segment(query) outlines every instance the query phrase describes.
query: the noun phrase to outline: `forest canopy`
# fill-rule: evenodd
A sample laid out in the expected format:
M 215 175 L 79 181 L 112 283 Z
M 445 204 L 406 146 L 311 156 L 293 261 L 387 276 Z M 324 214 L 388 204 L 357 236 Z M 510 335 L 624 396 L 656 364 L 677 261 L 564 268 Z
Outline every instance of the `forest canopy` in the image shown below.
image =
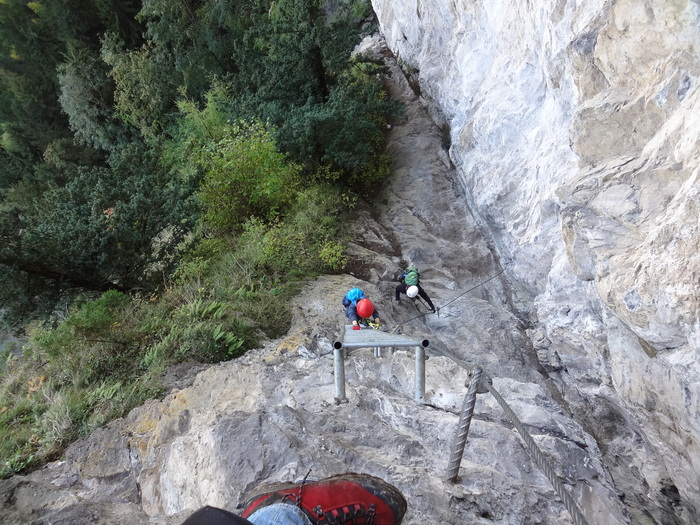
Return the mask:
M 227 233 L 240 233 L 247 219 L 279 220 L 294 202 L 297 194 L 321 182 L 356 191 L 372 186 L 387 173 L 382 151 L 387 118 L 396 111 L 376 75 L 379 65 L 350 54 L 363 35 L 373 30 L 371 6 L 368 1 L 280 0 L 59 0 L 43 1 L 5 0 L 0 7 L 0 300 L 6 322 L 16 326 L 18 320 L 48 313 L 76 290 L 152 290 L 174 271 L 185 252 L 182 245 L 214 224 L 213 209 L 237 215 Z M 266 173 L 262 157 L 249 159 L 259 165 L 257 174 L 226 158 L 265 144 L 272 147 L 295 174 L 283 182 L 280 170 Z

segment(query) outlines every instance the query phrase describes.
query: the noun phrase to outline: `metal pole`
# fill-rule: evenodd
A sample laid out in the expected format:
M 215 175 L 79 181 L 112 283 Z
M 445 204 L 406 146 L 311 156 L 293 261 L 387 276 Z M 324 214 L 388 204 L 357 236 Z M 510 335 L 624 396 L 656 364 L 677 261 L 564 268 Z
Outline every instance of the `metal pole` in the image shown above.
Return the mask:
M 344 358 L 344 350 L 341 344 L 336 343 L 334 346 L 334 364 L 335 386 L 336 393 L 335 402 L 337 404 L 348 402 L 345 391 L 345 381 Z
M 422 402 L 425 395 L 425 349 L 423 345 L 419 347 L 417 347 L 415 359 L 415 372 L 416 376 L 415 381 L 415 402 Z
M 478 386 L 481 379 L 482 371 L 481 367 L 476 366 L 473 372 L 473 376 L 467 393 L 464 398 L 458 432 L 455 438 L 450 459 L 448 465 L 446 481 L 454 483 L 458 480 L 458 474 L 467 438 L 471 420 L 473 415 Z

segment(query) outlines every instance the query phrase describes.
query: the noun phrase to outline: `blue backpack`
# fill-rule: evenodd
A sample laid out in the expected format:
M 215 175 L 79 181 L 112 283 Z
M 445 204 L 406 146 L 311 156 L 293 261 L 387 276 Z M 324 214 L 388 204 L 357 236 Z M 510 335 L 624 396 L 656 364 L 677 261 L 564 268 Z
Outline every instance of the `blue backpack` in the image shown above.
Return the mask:
M 351 288 L 346 294 L 343 299 L 343 305 L 347 306 L 351 303 L 356 304 L 356 302 L 364 297 L 364 293 L 361 289 L 357 288 Z

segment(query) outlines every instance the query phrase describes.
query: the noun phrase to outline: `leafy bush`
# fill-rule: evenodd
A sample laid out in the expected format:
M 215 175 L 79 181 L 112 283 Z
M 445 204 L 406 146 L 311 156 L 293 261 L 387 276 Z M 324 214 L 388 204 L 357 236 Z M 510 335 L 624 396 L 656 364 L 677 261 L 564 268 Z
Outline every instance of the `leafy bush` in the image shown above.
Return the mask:
M 66 62 L 58 67 L 58 78 L 60 86 L 59 101 L 63 110 L 68 116 L 71 128 L 74 132 L 76 139 L 85 144 L 107 150 L 113 149 L 126 138 L 126 131 L 121 123 L 113 115 L 113 98 L 114 86 L 108 73 L 106 65 L 95 52 L 84 48 L 79 50 Z
M 75 312 L 68 318 L 63 326 L 72 329 L 85 337 L 95 337 L 108 336 L 116 317 L 116 313 L 120 312 L 131 304 L 131 298 L 125 294 L 114 290 L 111 290 L 104 293 L 101 297 L 96 300 L 85 303 L 80 309 Z
M 148 141 L 155 141 L 159 133 L 170 124 L 174 117 L 179 84 L 182 80 L 175 67 L 172 54 L 167 50 L 158 47 L 151 42 L 146 43 L 136 50 L 127 50 L 116 34 L 108 33 L 105 37 L 102 48 L 102 60 L 111 67 L 110 75 L 115 85 L 114 96 L 116 116 L 138 129 Z
M 346 267 L 347 261 L 347 257 L 345 254 L 345 247 L 340 243 L 333 240 L 327 240 L 321 244 L 318 255 L 323 264 L 332 271 L 339 271 Z
M 159 159 L 155 152 L 134 144 L 111 154 L 110 166 L 76 170 L 67 184 L 47 189 L 23 217 L 20 225 L 24 229 L 21 246 L 16 250 L 17 266 L 29 265 L 44 270 L 48 274 L 58 272 L 68 282 L 78 286 L 99 290 L 109 287 L 153 286 L 153 278 L 171 265 L 177 259 L 180 244 L 196 219 L 190 181 L 173 179 L 159 165 Z
M 149 350 L 140 363 L 144 366 L 151 366 L 164 358 L 171 362 L 183 361 L 189 359 L 208 363 L 212 363 L 229 360 L 248 348 L 246 337 L 238 334 L 247 332 L 245 324 L 229 315 L 230 306 L 222 301 L 198 299 L 192 302 L 186 303 L 172 312 L 168 320 L 163 319 L 159 320 L 161 337 Z
M 204 206 L 202 217 L 204 224 L 219 234 L 239 231 L 246 220 L 253 217 L 271 221 L 286 210 L 292 201 L 299 181 L 299 167 L 286 161 L 284 155 L 279 153 L 274 140 L 260 123 L 247 124 L 242 123 L 229 127 L 227 135 L 219 142 L 206 144 L 198 153 L 199 162 L 206 172 L 198 194 Z
M 389 99 L 376 74 L 377 70 L 372 64 L 364 63 L 359 60 L 342 72 L 324 104 L 310 103 L 291 109 L 279 123 L 275 135 L 282 149 L 290 152 L 293 158 L 304 163 L 306 170 L 312 172 L 322 167 L 331 167 L 334 173 L 339 173 L 341 180 L 355 190 L 361 190 L 368 185 L 372 188 L 389 174 L 387 160 L 383 154 L 386 138 L 388 118 L 402 114 L 399 102 Z M 374 192 L 363 192 L 369 197 Z
M 139 357 L 145 337 L 139 330 L 142 309 L 150 304 L 117 291 L 109 291 L 94 300 L 88 301 L 72 309 L 64 321 L 53 328 L 36 324 L 29 331 L 30 337 L 20 354 L 6 360 L 0 384 L 0 475 L 5 476 L 30 469 L 56 457 L 64 445 L 110 420 L 123 415 L 129 410 L 161 391 L 156 381 L 138 369 Z
M 260 251 L 259 262 L 264 265 L 275 275 L 281 275 L 288 279 L 330 271 L 340 271 L 344 265 L 343 247 L 338 241 L 343 211 L 343 200 L 337 189 L 329 185 L 316 185 L 299 193 L 288 216 L 270 225 L 266 225 L 253 221 L 248 223 L 240 241 L 246 245 L 249 252 Z
M 133 326 L 136 321 L 135 309 L 139 306 L 128 296 L 118 291 L 108 291 L 96 300 L 86 302 L 70 314 L 63 323 L 59 324 L 55 329 L 37 328 L 32 334 L 32 342 L 35 351 L 40 352 L 50 359 L 47 372 L 61 385 L 85 385 L 100 381 L 108 377 L 129 376 L 134 357 L 138 352 L 138 334 L 133 333 Z

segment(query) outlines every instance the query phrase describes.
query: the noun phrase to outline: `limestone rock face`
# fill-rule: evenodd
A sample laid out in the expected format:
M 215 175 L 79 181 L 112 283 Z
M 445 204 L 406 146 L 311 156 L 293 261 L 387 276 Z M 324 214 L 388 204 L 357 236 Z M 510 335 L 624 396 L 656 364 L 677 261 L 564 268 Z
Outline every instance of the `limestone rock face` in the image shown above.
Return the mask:
M 503 1 L 373 0 L 383 35 L 437 122 L 450 134 L 450 152 L 470 212 L 488 234 L 513 286 L 513 305 L 533 322 L 530 332 L 537 354 L 579 419 L 598 438 L 614 478 L 635 522 L 700 523 L 700 388 L 700 314 L 699 147 L 700 5 L 692 0 L 544 1 Z

